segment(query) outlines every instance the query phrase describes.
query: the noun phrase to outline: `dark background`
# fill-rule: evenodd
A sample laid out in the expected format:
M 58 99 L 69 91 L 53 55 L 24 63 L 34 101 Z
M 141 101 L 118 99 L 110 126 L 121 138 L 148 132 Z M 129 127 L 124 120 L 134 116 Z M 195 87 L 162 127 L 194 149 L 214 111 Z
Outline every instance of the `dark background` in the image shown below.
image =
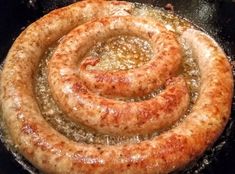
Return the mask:
M 211 35 L 220 43 L 229 57 L 232 64 L 234 64 L 235 58 L 235 3 L 230 0 L 219 1 L 207 0 L 180 0 L 176 1 L 164 0 L 140 0 L 137 2 L 142 2 L 158 6 L 163 7 L 168 3 L 173 3 L 175 13 L 180 15 L 192 21 Z M 74 0 L 0 0 L 0 60 L 3 61 L 12 43 L 17 36 L 26 26 L 51 10 L 68 4 L 74 2 Z M 223 134 L 215 144 L 213 148 L 207 151 L 204 156 L 186 170 L 179 173 L 191 174 L 195 173 L 202 174 L 219 174 L 223 173 L 230 174 L 235 174 L 235 126 L 234 122 L 235 118 L 235 99 L 233 102 L 231 118 Z M 18 162 L 11 152 L 8 151 L 0 140 L 0 174 L 29 174 Z M 32 170 L 32 167 L 28 166 L 28 171 Z

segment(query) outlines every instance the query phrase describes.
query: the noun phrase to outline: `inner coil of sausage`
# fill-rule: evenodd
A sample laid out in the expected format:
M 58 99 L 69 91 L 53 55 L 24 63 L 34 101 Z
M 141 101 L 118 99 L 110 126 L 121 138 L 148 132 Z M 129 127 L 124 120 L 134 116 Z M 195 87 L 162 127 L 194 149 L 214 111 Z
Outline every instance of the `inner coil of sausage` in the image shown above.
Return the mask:
M 165 29 L 161 24 L 154 22 L 152 23 L 148 20 L 132 17 L 110 17 L 108 18 L 102 18 L 92 22 L 87 23 L 76 28 L 66 36 L 55 51 L 49 63 L 48 72 L 48 79 L 54 98 L 63 110 L 74 122 L 81 123 L 102 133 L 122 135 L 150 133 L 170 126 L 176 122 L 184 113 L 187 109 L 189 102 L 189 94 L 186 83 L 183 77 L 173 78 L 181 62 L 182 56 L 180 46 L 173 34 Z M 85 58 L 78 68 L 76 64 L 80 56 L 81 58 L 91 45 L 99 40 L 103 40 L 109 37 L 124 34 L 136 35 L 148 39 L 151 43 L 154 54 L 153 58 L 141 67 L 123 71 L 89 71 L 85 69 L 87 65 L 95 65 L 99 59 L 95 58 Z M 167 88 L 157 96 L 145 101 L 135 102 L 130 102 L 116 101 L 109 98 L 101 97 L 95 93 L 95 89 L 107 94 L 130 96 L 139 95 L 148 93 L 164 84 Z M 88 40 L 94 40 L 90 43 Z

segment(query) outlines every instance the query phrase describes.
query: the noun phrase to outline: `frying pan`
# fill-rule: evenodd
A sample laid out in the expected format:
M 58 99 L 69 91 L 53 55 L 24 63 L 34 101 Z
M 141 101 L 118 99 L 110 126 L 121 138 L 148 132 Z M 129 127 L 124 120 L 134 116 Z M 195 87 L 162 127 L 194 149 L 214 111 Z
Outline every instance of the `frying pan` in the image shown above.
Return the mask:
M 165 0 L 139 0 L 138 2 L 149 4 L 156 6 L 163 7 L 168 3 L 173 3 L 175 13 L 188 19 L 203 29 L 216 39 L 219 44 L 222 46 L 229 57 L 230 61 L 235 65 L 235 1 L 231 0 L 218 1 L 208 0 L 179 0 L 175 1 Z M 0 0 L 0 61 L 3 61 L 10 47 L 14 40 L 25 27 L 40 17 L 52 10 L 69 4 L 76 0 Z M 235 99 L 233 96 L 233 103 L 232 107 L 231 118 L 224 132 L 212 147 L 198 160 L 189 165 L 184 171 L 176 172 L 178 173 L 191 174 L 219 174 L 223 173 L 230 174 L 235 174 Z M 0 174 L 21 174 L 38 173 L 37 170 L 18 156 L 14 156 L 14 154 L 6 148 L 1 139 L 0 144 Z M 234 67 L 233 69 L 233 74 L 235 75 Z

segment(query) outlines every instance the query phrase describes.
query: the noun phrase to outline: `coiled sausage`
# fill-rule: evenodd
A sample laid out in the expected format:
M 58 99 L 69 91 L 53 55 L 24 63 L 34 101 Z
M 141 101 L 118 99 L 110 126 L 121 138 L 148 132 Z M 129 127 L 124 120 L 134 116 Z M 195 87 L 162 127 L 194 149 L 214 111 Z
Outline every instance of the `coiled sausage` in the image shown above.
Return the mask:
M 206 148 L 210 146 L 220 134 L 224 128 L 228 120 L 230 113 L 233 88 L 233 82 L 231 68 L 224 53 L 218 45 L 213 39 L 199 31 L 192 29 L 186 30 L 182 37 L 191 48 L 198 62 L 201 74 L 201 84 L 199 97 L 190 114 L 180 123 L 176 127 L 157 136 L 149 140 L 134 144 L 112 145 L 113 146 L 77 143 L 68 139 L 56 131 L 43 119 L 34 95 L 33 84 L 33 78 L 38 62 L 46 47 L 81 22 L 84 13 L 89 15 L 86 19 L 88 20 L 96 16 L 100 16 L 112 14 L 113 8 L 124 9 L 131 7 L 131 4 L 125 2 L 93 1 L 83 1 L 52 12 L 28 27 L 16 40 L 8 54 L 2 74 L 1 94 L 3 117 L 13 142 L 20 152 L 33 164 L 39 169 L 46 173 L 69 174 L 73 174 L 84 173 L 88 174 L 101 173 L 137 173 L 141 174 L 160 173 L 167 173 L 183 167 L 190 162 L 202 154 Z M 101 9 L 101 13 L 97 12 Z

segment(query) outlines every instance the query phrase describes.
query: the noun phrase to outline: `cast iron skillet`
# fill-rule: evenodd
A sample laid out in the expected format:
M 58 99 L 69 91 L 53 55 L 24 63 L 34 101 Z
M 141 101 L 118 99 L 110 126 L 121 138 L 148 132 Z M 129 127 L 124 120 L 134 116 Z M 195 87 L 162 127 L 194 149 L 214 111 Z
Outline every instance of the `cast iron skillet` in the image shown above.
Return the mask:
M 179 0 L 175 1 L 165 0 L 140 0 L 137 2 L 147 3 L 156 6 L 163 7 L 168 3 L 173 3 L 175 12 L 176 13 L 192 21 L 207 32 L 217 40 L 229 56 L 231 62 L 235 60 L 235 2 L 231 2 L 234 0 L 215 1 L 211 0 Z M 10 47 L 14 40 L 25 27 L 53 9 L 67 5 L 75 1 L 76 0 L 0 0 L 0 61 L 3 61 Z M 205 153 L 197 162 L 192 164 L 183 171 L 178 173 L 191 174 L 195 173 L 215 174 L 225 173 L 228 174 L 234 174 L 235 172 L 235 99 L 233 99 L 231 118 L 224 132 L 212 148 Z M 21 165 L 17 162 L 17 158 L 14 157 L 11 152 L 7 150 L 0 140 L 0 174 L 29 174 L 32 170 L 36 170 L 32 166 L 28 168 Z

